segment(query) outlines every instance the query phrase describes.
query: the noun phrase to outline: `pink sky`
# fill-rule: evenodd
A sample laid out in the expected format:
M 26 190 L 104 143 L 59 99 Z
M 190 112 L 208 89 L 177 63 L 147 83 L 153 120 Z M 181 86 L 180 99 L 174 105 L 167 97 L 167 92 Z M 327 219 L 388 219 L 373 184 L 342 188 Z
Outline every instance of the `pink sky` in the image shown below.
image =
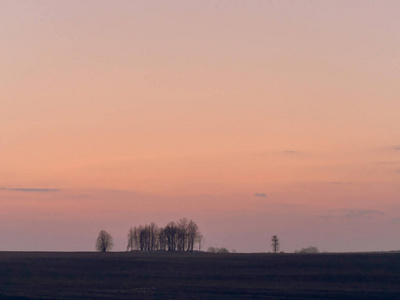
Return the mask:
M 399 250 L 400 207 L 400 2 L 392 1 L 75 1 L 0 1 L 0 239 L 0 250 L 94 250 L 94 240 L 102 228 L 114 235 L 116 250 L 125 250 L 128 227 L 154 222 L 161 226 L 183 217 L 194 218 L 206 238 L 205 247 L 214 246 L 248 252 L 269 251 L 270 237 L 275 233 L 281 238 L 282 250 L 289 252 L 311 245 L 327 251 Z

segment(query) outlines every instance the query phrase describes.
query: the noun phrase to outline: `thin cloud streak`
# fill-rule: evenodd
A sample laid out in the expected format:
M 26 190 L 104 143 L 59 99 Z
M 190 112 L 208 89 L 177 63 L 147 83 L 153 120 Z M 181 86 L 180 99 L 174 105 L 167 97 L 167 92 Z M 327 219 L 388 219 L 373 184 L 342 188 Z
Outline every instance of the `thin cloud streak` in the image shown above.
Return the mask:
M 392 218 L 390 221 L 395 224 L 399 224 L 400 226 L 400 217 L 395 217 L 397 218 Z
M 399 164 L 400 162 L 400 161 L 380 161 L 375 163 L 378 163 L 376 164 L 385 165 L 392 165 Z
M 343 217 L 351 219 L 360 218 L 370 218 L 374 216 L 383 215 L 384 215 L 384 213 L 380 211 L 376 210 L 367 210 L 360 209 L 356 209 L 352 210 L 348 210 Z
M 281 152 L 282 154 L 295 155 L 303 154 L 303 152 L 292 150 L 286 150 Z
M 358 209 L 348 209 L 350 210 L 346 210 L 332 211 L 332 213 L 320 215 L 319 217 L 326 220 L 341 219 L 347 219 L 351 220 L 360 219 L 372 219 L 373 217 L 382 216 L 386 213 L 383 212 L 378 210 Z
M 58 189 L 53 189 L 35 188 L 0 188 L 0 190 L 5 191 L 25 192 L 31 192 L 38 193 L 42 192 L 43 193 L 54 192 L 58 192 L 62 190 Z
M 254 196 L 259 197 L 266 197 L 268 196 L 264 193 L 254 193 Z

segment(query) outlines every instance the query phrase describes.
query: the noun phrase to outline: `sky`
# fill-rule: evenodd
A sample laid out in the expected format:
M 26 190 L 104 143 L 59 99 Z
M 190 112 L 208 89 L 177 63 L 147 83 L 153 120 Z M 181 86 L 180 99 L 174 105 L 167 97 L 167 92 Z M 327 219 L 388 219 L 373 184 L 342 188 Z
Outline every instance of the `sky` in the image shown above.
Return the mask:
M 125 251 L 129 227 L 154 222 L 161 226 L 184 217 L 195 220 L 205 238 L 204 250 L 211 246 L 244 252 L 269 252 L 271 235 L 279 235 L 282 251 L 289 252 L 313 245 L 323 251 L 383 251 L 400 249 L 400 37 L 400 1 L 296 1 L 286 0 L 126 1 L 96 0 L 22 1 L 0 0 L 0 251 L 93 251 L 98 232 L 104 228 L 114 237 L 115 251 Z

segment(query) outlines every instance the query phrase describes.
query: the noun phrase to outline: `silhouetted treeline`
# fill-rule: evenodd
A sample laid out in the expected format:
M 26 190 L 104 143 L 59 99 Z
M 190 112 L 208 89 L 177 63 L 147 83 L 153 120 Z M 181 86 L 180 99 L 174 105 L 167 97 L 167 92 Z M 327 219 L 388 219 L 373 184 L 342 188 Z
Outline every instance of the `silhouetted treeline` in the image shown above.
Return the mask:
M 176 222 L 170 222 L 164 227 L 159 227 L 154 223 L 147 225 L 141 225 L 137 227 L 130 228 L 128 235 L 128 240 L 127 251 L 137 250 L 144 251 L 154 251 L 158 250 L 167 251 L 193 251 L 197 243 L 200 251 L 201 243 L 203 238 L 196 223 L 194 221 L 184 218 Z

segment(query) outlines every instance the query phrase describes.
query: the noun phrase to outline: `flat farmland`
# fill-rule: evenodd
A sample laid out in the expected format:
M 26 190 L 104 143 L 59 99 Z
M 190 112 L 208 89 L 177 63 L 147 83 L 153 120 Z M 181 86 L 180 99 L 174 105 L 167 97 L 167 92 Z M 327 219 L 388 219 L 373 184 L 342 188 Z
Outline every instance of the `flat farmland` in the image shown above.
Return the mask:
M 87 252 L 0 252 L 0 298 L 13 299 L 400 299 L 400 253 L 327 254 L 229 254 L 195 253 L 139 252 L 92 253 Z

